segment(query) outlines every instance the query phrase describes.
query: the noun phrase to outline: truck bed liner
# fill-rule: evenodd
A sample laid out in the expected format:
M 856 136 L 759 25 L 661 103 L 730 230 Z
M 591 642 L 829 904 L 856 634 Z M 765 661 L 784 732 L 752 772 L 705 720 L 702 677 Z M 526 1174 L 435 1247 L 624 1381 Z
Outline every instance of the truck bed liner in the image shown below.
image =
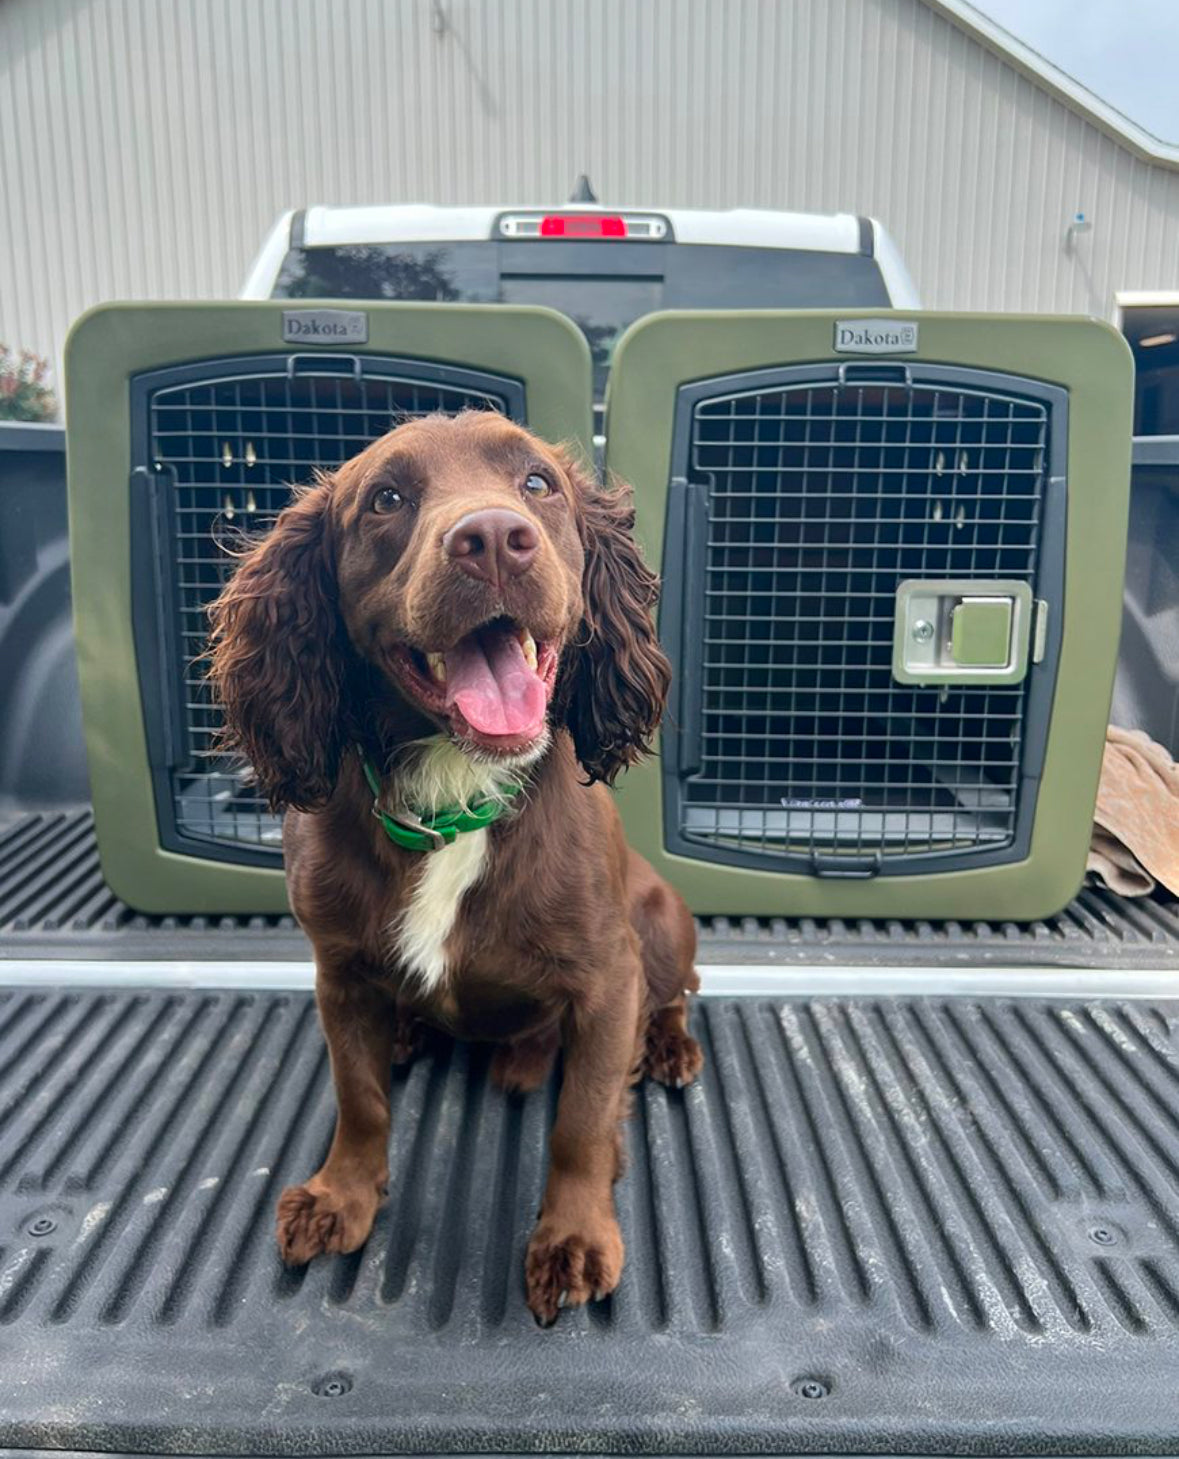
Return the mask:
M 701 1083 L 681 1094 L 643 1085 L 629 1129 L 632 1165 L 618 1190 L 630 1261 L 616 1297 L 540 1332 L 523 1305 L 521 1260 L 540 1192 L 553 1093 L 506 1099 L 486 1085 L 487 1051 L 442 1043 L 394 1080 L 391 1196 L 364 1251 L 285 1272 L 276 1256 L 271 1220 L 278 1189 L 315 1168 L 334 1121 L 326 1058 L 310 998 L 298 993 L 3 990 L 0 1006 L 0 1447 L 170 1454 L 610 1453 L 1179 1454 L 1179 1001 L 703 1000 L 695 1017 L 710 1060 Z
M 1179 901 L 1161 897 L 1131 902 L 1093 887 L 1086 890 L 1059 916 L 1027 924 L 930 922 L 698 918 L 701 964 L 970 966 L 1179 969 Z M 103 882 L 89 809 L 26 815 L 0 828 L 0 960 L 39 957 L 283 961 L 310 956 L 306 941 L 290 916 L 164 917 L 139 915 L 123 904 Z

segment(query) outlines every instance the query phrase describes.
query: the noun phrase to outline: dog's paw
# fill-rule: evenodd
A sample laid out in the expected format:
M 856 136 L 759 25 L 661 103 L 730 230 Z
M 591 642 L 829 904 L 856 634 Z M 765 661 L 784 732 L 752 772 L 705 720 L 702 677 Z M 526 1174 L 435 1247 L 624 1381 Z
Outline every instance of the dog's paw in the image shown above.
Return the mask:
M 624 1262 L 624 1247 L 620 1230 L 613 1216 L 565 1222 L 542 1216 L 530 1240 L 526 1260 L 527 1303 L 537 1322 L 543 1326 L 552 1325 L 561 1309 L 603 1299 L 618 1286 Z
M 675 1088 L 682 1088 L 694 1081 L 703 1068 L 704 1060 L 703 1050 L 697 1040 L 682 1029 L 667 1029 L 653 1025 L 648 1029 L 643 1066 L 644 1072 L 661 1084 Z
M 314 1180 L 305 1185 L 287 1188 L 278 1201 L 276 1233 L 281 1257 L 287 1266 L 302 1266 L 321 1253 L 349 1254 L 363 1246 L 371 1231 L 379 1201 L 376 1187 L 340 1188 L 321 1186 Z

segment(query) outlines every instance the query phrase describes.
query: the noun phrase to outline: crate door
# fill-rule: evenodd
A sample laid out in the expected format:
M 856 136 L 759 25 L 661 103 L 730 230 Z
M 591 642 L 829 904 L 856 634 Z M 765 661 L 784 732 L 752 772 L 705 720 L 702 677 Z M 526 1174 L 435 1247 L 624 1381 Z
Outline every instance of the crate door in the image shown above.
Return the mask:
M 1054 683 L 1045 641 L 1033 646 L 1038 605 L 1046 592 L 1058 599 L 1064 552 L 1064 499 L 1058 473 L 1066 439 L 1067 394 L 1057 388 L 1003 373 L 932 364 L 831 361 L 718 373 L 682 383 L 678 361 L 663 386 L 659 412 L 670 413 L 670 454 L 659 479 L 634 482 L 641 495 L 663 499 L 661 634 L 676 674 L 662 745 L 663 838 L 666 850 L 695 860 L 834 878 L 935 873 L 1018 860 L 1027 854 Z M 610 438 L 611 463 L 624 471 L 643 457 Z M 625 354 L 612 386 L 621 395 L 628 387 Z
M 526 393 L 518 379 L 415 361 L 364 356 L 340 361 L 313 356 L 220 359 L 141 375 L 132 384 L 132 427 L 138 526 L 133 552 L 137 560 L 136 629 L 156 784 L 161 843 L 167 849 L 254 863 L 277 862 L 281 852 L 281 822 L 249 785 L 249 769 L 227 758 L 218 746 L 222 720 L 206 679 L 207 611 L 234 567 L 233 548 L 267 530 L 291 496 L 292 484 L 311 482 L 317 470 L 332 470 L 397 424 L 432 413 L 491 409 L 523 423 Z M 148 692 L 159 665 L 163 672 L 162 694 Z

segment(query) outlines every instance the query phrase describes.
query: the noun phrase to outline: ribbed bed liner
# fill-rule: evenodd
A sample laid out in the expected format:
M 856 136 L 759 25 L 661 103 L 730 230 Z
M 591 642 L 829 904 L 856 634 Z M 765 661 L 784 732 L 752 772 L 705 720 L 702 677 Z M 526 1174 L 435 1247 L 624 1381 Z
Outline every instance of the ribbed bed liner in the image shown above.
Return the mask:
M 1179 970 L 1179 904 L 1170 898 L 1130 901 L 1096 889 L 1087 889 L 1060 915 L 1031 923 L 980 923 L 713 917 L 698 919 L 701 964 L 813 965 L 1024 966 Z M 254 962 L 308 958 L 309 947 L 290 915 L 152 917 L 134 912 L 118 899 L 102 879 L 90 810 L 24 816 L 0 829 L 0 958 L 246 959 Z
M 1179 1004 L 949 1001 L 708 1001 L 695 1016 L 710 1059 L 703 1082 L 682 1094 L 644 1085 L 630 1126 L 631 1168 L 618 1189 L 630 1260 L 617 1296 L 539 1331 L 524 1308 L 520 1262 L 541 1189 L 552 1092 L 507 1100 L 486 1085 L 487 1051 L 443 1045 L 395 1078 L 391 1197 L 364 1252 L 284 1272 L 272 1244 L 272 1210 L 281 1186 L 315 1168 L 334 1120 L 326 1061 L 311 1002 L 304 994 L 9 992 L 0 1008 L 0 1447 L 226 1455 L 544 1452 L 663 1453 L 1179 1454 Z

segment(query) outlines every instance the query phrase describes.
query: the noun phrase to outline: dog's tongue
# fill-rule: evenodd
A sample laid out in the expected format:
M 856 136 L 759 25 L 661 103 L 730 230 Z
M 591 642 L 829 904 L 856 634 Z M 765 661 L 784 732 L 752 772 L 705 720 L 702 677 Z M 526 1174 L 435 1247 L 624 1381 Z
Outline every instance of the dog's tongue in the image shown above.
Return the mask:
M 445 655 L 447 706 L 457 706 L 470 728 L 488 736 L 515 736 L 540 733 L 546 710 L 546 692 L 540 676 L 529 667 L 516 634 L 506 629 L 490 629 L 468 635 Z

